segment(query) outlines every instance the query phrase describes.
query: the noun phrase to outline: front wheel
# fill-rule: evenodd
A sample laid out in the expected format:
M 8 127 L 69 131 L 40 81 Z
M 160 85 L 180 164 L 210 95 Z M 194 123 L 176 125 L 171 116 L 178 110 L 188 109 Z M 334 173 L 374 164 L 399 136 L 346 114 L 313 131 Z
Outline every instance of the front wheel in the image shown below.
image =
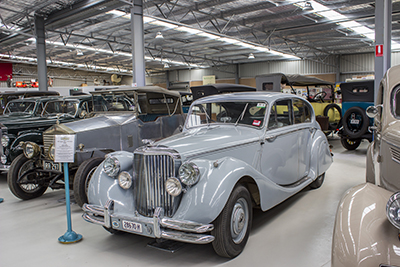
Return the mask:
M 48 185 L 44 182 L 44 177 L 40 177 L 38 173 L 34 172 L 25 176 L 24 178 L 19 181 L 18 180 L 19 177 L 26 172 L 35 169 L 35 164 L 33 160 L 26 158 L 24 154 L 19 154 L 13 161 L 8 172 L 7 177 L 7 181 L 10 191 L 17 197 L 23 200 L 27 200 L 39 197 L 44 194 L 47 189 Z
M 246 187 L 242 185 L 237 185 L 231 194 L 224 208 L 213 224 L 215 227 L 212 234 L 214 235 L 215 239 L 212 244 L 216 253 L 222 257 L 233 258 L 240 254 L 243 250 L 248 239 L 252 221 L 252 204 L 250 194 Z
M 344 148 L 348 150 L 354 150 L 358 148 L 361 142 L 361 139 L 357 139 L 353 140 L 346 138 L 341 138 L 341 143 Z
M 104 159 L 104 158 L 97 157 L 95 158 L 91 158 L 86 160 L 79 166 L 75 175 L 74 178 L 73 186 L 74 190 L 74 197 L 77 204 L 82 208 L 83 204 L 88 202 L 87 195 L 88 186 L 94 172 L 98 166 Z

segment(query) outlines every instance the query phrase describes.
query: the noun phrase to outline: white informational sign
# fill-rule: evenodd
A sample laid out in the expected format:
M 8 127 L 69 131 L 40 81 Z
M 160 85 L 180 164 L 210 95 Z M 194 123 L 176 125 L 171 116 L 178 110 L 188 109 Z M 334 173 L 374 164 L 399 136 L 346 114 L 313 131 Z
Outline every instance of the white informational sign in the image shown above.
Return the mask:
M 58 162 L 62 163 L 69 162 L 74 162 L 75 146 L 75 135 L 55 135 L 55 157 L 54 162 Z

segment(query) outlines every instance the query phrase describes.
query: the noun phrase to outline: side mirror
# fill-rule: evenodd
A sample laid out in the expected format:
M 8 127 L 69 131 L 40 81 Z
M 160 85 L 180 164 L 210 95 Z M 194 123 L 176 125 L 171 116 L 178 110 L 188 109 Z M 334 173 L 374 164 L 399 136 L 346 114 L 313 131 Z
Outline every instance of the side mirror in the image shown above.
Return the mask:
M 379 111 L 377 106 L 370 106 L 366 109 L 366 113 L 369 118 L 374 118 L 378 116 L 379 115 Z

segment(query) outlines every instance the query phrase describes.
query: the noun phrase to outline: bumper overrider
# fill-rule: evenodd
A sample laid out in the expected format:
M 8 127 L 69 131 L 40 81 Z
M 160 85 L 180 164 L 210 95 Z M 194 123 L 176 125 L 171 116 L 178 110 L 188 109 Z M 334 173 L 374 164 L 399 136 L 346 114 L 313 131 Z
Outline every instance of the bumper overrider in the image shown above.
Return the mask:
M 198 244 L 207 244 L 215 240 L 213 235 L 203 234 L 212 231 L 214 227 L 213 224 L 204 224 L 183 220 L 177 220 L 165 217 L 163 208 L 159 207 L 156 208 L 153 217 L 147 217 L 140 215 L 136 212 L 134 216 L 120 216 L 114 213 L 114 200 L 109 200 L 104 207 L 96 205 L 86 204 L 83 205 L 84 214 L 82 216 L 85 221 L 92 223 L 101 225 L 108 228 L 141 235 L 153 238 L 160 238 L 183 242 Z

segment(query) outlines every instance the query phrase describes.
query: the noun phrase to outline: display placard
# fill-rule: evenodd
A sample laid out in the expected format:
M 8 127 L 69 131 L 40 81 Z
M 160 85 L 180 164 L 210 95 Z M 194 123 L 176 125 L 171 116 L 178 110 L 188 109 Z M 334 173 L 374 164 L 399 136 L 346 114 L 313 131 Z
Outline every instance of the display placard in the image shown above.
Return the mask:
M 55 135 L 55 153 L 54 162 L 58 162 L 62 163 L 69 162 L 74 162 L 75 146 L 75 135 Z

